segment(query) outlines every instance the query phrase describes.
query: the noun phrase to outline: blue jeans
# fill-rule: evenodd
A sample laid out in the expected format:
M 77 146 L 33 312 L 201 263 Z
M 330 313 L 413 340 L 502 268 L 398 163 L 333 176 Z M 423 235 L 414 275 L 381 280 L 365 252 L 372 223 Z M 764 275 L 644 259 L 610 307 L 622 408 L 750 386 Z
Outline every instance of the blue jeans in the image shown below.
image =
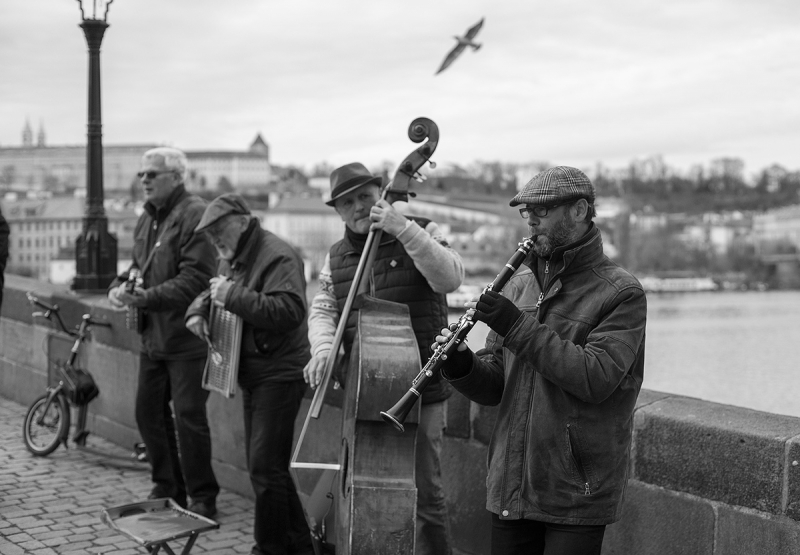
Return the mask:
M 211 440 L 206 411 L 206 403 L 209 393 L 201 387 L 205 358 L 188 360 L 152 360 L 143 352 L 140 356 L 140 366 L 135 408 L 137 425 L 146 447 L 155 494 L 173 498 L 177 502 L 185 506 L 187 493 L 195 501 L 214 503 L 220 490 L 211 467 Z M 174 408 L 174 421 L 173 411 L 170 407 L 171 400 Z
M 441 474 L 441 455 L 445 422 L 445 401 L 421 405 L 420 423 L 417 429 L 415 471 L 417 491 L 416 548 L 415 555 L 451 555 L 450 539 L 450 531 Z
M 491 555 L 600 555 L 605 531 L 605 525 L 594 526 L 555 524 L 525 519 L 515 520 L 502 520 L 496 514 L 492 513 Z
M 252 553 L 265 555 L 312 554 L 311 536 L 295 486 L 289 471 L 294 424 L 306 386 L 302 379 L 290 382 L 266 382 L 251 388 L 242 388 L 246 456 L 252 486 L 255 494 L 254 547 Z

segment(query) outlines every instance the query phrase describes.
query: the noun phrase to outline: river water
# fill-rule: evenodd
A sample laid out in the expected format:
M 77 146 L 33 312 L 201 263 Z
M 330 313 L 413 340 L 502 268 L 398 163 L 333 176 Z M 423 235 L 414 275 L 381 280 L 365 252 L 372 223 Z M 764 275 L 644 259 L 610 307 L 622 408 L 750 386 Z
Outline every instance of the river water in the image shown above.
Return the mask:
M 769 412 L 800 417 L 800 357 L 797 350 L 800 346 L 800 291 L 770 291 L 766 292 L 720 292 L 648 294 L 648 310 L 644 388 Z M 476 349 L 483 345 L 488 329 L 480 321 L 469 333 L 470 348 Z M 454 322 L 463 312 L 451 312 L 451 317 Z

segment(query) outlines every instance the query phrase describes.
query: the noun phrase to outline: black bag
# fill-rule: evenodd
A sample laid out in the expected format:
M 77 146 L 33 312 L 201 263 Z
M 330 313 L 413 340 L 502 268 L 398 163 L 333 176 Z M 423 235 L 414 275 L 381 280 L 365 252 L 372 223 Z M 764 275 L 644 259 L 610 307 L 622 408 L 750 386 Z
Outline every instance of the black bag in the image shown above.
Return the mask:
M 92 375 L 79 368 L 71 368 L 65 367 L 61 368 L 63 377 L 64 390 L 71 403 L 79 406 L 87 404 L 100 394 Z

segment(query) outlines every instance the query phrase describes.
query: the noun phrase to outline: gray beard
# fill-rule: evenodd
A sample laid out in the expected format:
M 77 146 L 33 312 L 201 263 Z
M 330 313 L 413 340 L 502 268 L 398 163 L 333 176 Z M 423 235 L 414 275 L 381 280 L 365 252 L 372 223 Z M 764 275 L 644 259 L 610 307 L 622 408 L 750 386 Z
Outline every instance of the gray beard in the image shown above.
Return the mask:
M 537 235 L 534 244 L 533 249 L 536 255 L 541 258 L 549 258 L 555 249 L 568 244 L 572 241 L 577 225 L 569 213 L 565 213 L 561 220 L 551 229 L 541 234 Z

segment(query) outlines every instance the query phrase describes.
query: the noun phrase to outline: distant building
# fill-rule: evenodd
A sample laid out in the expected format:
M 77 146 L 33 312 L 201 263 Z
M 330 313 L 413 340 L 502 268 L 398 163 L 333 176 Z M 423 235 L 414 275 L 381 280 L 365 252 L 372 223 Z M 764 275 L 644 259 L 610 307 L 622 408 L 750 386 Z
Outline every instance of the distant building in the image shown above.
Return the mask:
M 793 205 L 764 212 L 753 217 L 753 232 L 757 248 L 762 252 L 773 250 L 781 244 L 785 247 L 790 245 L 794 246 L 796 252 L 800 252 L 800 205 Z
M 307 264 L 306 272 L 310 278 L 317 275 L 331 246 L 344 236 L 344 223 L 334 209 L 328 206 L 318 197 L 290 197 L 276 201 L 268 211 L 254 211 L 254 214 L 260 217 L 262 227 L 281 237 L 300 250 Z
M 187 181 L 187 189 L 197 191 L 211 191 L 228 192 L 232 190 L 243 192 L 264 192 L 273 180 L 269 159 L 269 148 L 259 133 L 247 151 L 186 151 L 189 164 L 189 173 Z
M 45 281 L 67 283 L 75 274 L 74 251 L 75 240 L 81 234 L 85 209 L 85 199 L 70 197 L 16 200 L 11 197 L 3 201 L 3 212 L 10 226 L 9 257 L 7 271 L 32 277 Z M 117 236 L 119 260 L 123 262 L 130 258 L 133 230 L 138 216 L 132 207 L 115 201 L 106 201 L 105 206 L 108 221 L 109 231 Z M 51 262 L 62 259 L 64 250 L 72 252 L 71 265 L 68 257 L 66 263 L 72 270 L 59 270 L 55 281 L 51 274 Z M 59 265 L 64 266 L 63 260 Z
M 69 192 L 86 186 L 86 145 L 64 146 L 47 146 L 44 126 L 40 127 L 36 144 L 30 124 L 27 119 L 22 134 L 22 147 L 0 147 L 0 190 Z M 185 150 L 190 165 L 187 188 L 199 191 L 264 190 L 273 179 L 269 161 L 269 147 L 259 133 L 247 150 L 235 151 Z M 127 196 L 139 186 L 136 174 L 139 170 L 142 153 L 160 145 L 154 144 L 130 144 L 126 145 L 103 145 L 103 189 L 111 196 Z

